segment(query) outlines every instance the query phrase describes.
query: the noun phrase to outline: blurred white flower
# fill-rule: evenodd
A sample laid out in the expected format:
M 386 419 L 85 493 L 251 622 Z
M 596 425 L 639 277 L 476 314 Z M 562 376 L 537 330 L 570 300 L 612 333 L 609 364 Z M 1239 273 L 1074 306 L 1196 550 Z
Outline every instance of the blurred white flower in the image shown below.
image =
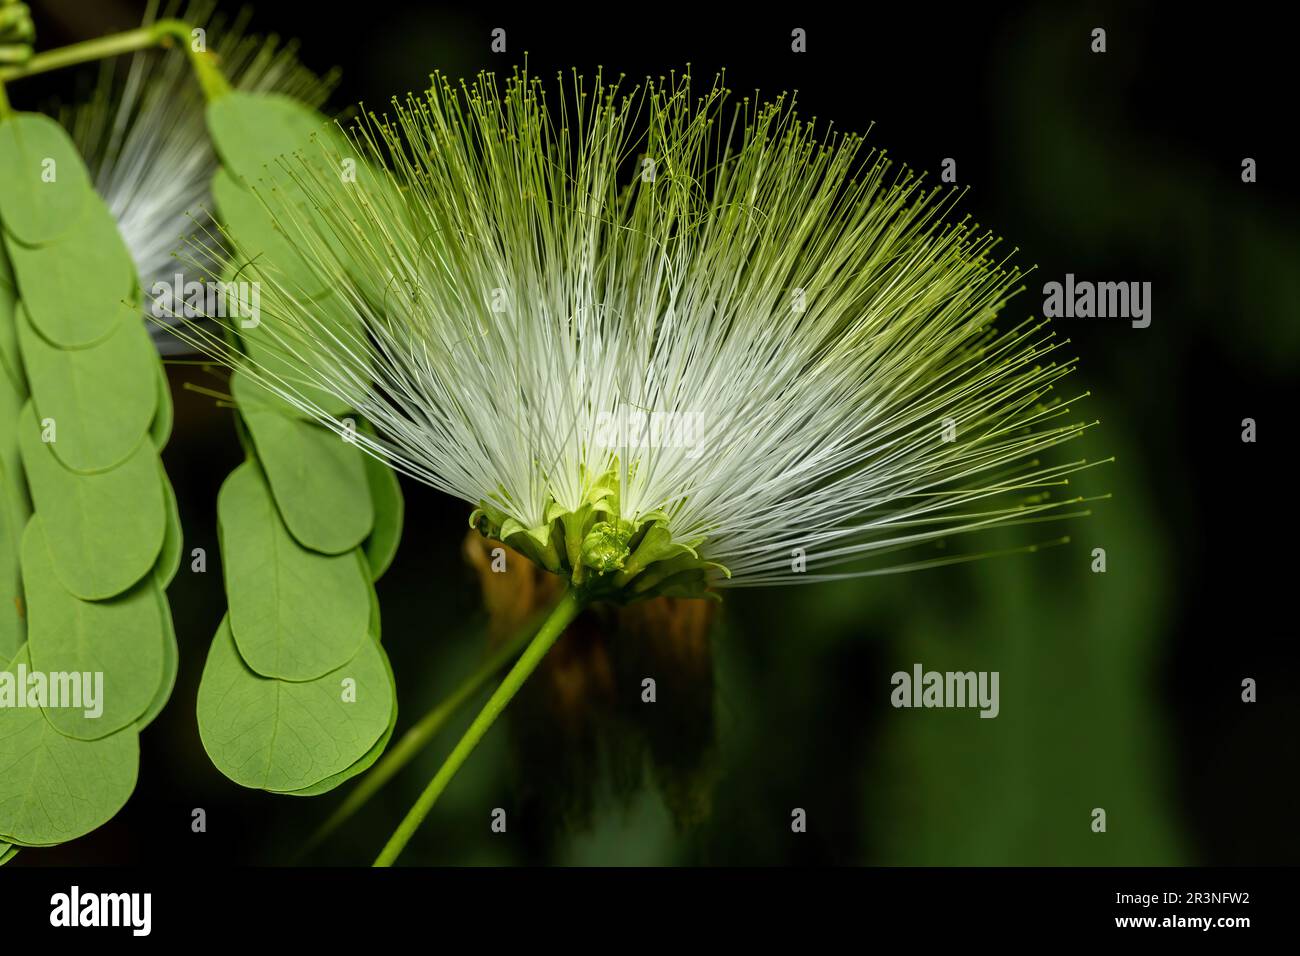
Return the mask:
M 197 226 L 207 228 L 211 178 L 220 167 L 205 123 L 205 100 L 184 53 L 165 48 L 139 51 L 124 60 L 103 61 L 97 87 L 86 101 L 62 110 L 59 116 L 87 163 L 97 191 L 109 206 L 134 260 L 146 295 L 156 281 L 172 284 L 175 276 L 195 267 L 174 255 Z M 334 74 L 318 77 L 298 62 L 296 43 L 247 34 L 248 10 L 243 11 L 231 22 L 214 12 L 215 0 L 192 0 L 180 15 L 184 21 L 203 31 L 203 42 L 218 55 L 220 67 L 233 87 L 249 91 L 283 93 L 314 107 L 324 102 L 335 84 Z M 165 353 L 183 348 L 183 343 L 152 322 L 149 328 Z M 144 24 L 157 20 L 157 0 L 147 9 Z M 173 3 L 164 18 L 178 13 Z

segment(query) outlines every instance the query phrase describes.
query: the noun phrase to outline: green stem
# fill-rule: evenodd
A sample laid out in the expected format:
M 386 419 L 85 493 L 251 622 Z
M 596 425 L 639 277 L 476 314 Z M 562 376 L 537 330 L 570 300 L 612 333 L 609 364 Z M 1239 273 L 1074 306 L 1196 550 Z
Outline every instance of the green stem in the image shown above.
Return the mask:
M 109 36 L 76 43 L 49 51 L 35 54 L 24 63 L 0 69 L 0 82 L 5 82 L 151 47 L 157 45 L 161 38 L 153 24 Z
M 359 810 L 390 780 L 421 752 L 462 706 L 479 693 L 491 678 L 517 657 L 531 640 L 544 620 L 547 612 L 534 615 L 507 640 L 494 649 L 487 659 L 445 699 L 441 701 L 412 726 L 369 772 L 362 776 L 347 798 L 315 832 L 299 853 L 300 858 L 319 845 Z
M 182 20 L 164 19 L 128 31 L 91 40 L 84 41 L 34 55 L 24 63 L 0 69 L 0 84 L 30 76 L 157 46 L 179 42 L 184 48 L 207 100 L 215 99 L 229 91 L 229 83 L 221 73 L 213 54 L 195 50 L 192 41 L 192 27 Z
M 564 594 L 518 660 L 492 695 L 391 837 L 374 863 L 377 868 L 391 866 L 419 827 L 440 795 L 483 737 L 567 627 L 583 609 L 585 600 L 581 592 L 570 589 Z

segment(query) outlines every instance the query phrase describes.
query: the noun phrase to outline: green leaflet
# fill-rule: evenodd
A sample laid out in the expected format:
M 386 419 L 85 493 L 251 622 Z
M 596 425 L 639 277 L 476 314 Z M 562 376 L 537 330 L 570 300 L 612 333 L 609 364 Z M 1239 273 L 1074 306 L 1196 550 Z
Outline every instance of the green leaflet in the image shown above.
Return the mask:
M 59 842 L 46 843 L 25 842 L 15 837 L 7 835 L 0 834 L 0 838 L 10 842 L 17 847 L 24 849 L 39 849 L 57 846 Z
M 93 191 L 84 165 L 71 140 L 59 124 L 43 114 L 23 113 L 0 122 L 0 182 L 11 188 L 0 189 L 0 216 L 6 232 L 21 242 L 30 245 L 49 243 L 59 238 L 77 224 Z
M 363 545 L 369 563 L 373 580 L 378 580 L 390 566 L 399 545 L 404 519 L 404 500 L 396 472 L 374 456 L 362 452 L 374 515 L 373 529 Z
M 10 660 L 26 640 L 26 620 L 20 612 L 22 593 L 19 546 L 21 527 L 15 527 L 22 517 L 11 513 L 10 507 L 0 505 L 0 660 Z M 2 461 L 0 464 L 0 491 L 7 500 L 9 494 L 7 487 L 9 480 Z
M 370 611 L 369 584 L 365 566 L 357 552 L 328 556 L 305 549 L 294 540 L 281 524 L 272 498 L 256 462 L 245 462 L 226 479 L 218 498 L 218 512 L 229 613 L 229 627 L 246 665 L 259 675 L 290 681 L 311 681 L 333 671 L 352 659 L 366 636 Z
M 207 125 L 223 165 L 239 179 L 253 184 L 267 177 L 282 181 L 285 175 L 275 164 L 277 158 L 299 151 L 311 150 L 308 155 L 314 154 L 316 148 L 311 143 L 312 137 L 327 130 L 324 119 L 312 109 L 288 97 L 276 94 L 260 94 L 235 91 L 208 104 L 206 112 Z
M 31 508 L 18 447 L 17 428 L 19 415 L 26 401 L 25 397 L 11 388 L 4 382 L 0 380 L 0 466 L 7 479 L 2 503 L 21 532 Z
M 18 553 L 11 545 L 11 540 L 17 537 L 10 535 L 6 520 L 0 516 L 0 535 L 4 535 L 4 541 L 0 545 L 0 580 L 3 584 L 3 589 L 0 593 L 0 657 L 10 657 L 26 641 L 26 621 L 19 611 L 22 592 Z
M 364 640 L 354 660 L 314 681 L 290 682 L 258 677 L 244 663 L 237 652 L 227 621 L 223 621 L 213 641 L 200 683 L 197 711 L 201 739 L 213 763 L 234 782 L 244 786 L 275 791 L 303 790 L 343 771 L 363 757 L 386 730 L 394 706 L 392 687 L 379 646 L 372 640 Z M 344 699 L 354 692 L 355 700 Z
M 293 286 L 295 294 L 311 300 L 325 295 L 329 290 L 322 280 L 307 266 L 290 240 L 276 224 L 267 208 L 255 194 L 240 186 L 226 170 L 219 170 L 213 177 L 212 190 L 219 214 L 226 228 L 237 240 L 239 251 L 255 271 L 268 265 Z
M 142 716 L 136 720 L 136 729 L 141 732 L 149 726 L 167 704 L 174 689 L 179 663 L 179 649 L 170 607 L 161 589 L 155 590 L 164 631 L 163 636 L 163 676 L 155 694 Z
M 115 321 L 122 302 L 138 300 L 135 266 L 107 207 L 97 195 L 89 196 L 86 215 L 77 228 L 53 243 L 29 248 L 9 237 L 7 247 L 25 310 L 35 329 L 48 341 L 61 348 L 85 348 L 105 338 L 117 328 Z
M 8 260 L 7 255 L 0 254 L 0 292 L 7 290 L 11 293 L 11 301 L 16 292 L 16 281 L 13 275 L 12 267 Z M 4 300 L 0 297 L 0 306 L 2 306 Z M 0 317 L 4 314 L 0 312 Z
M 87 717 L 84 707 L 47 707 L 45 716 L 60 733 L 85 740 L 100 739 L 134 723 L 148 708 L 164 678 L 164 631 L 156 582 L 149 576 L 124 594 L 107 601 L 81 601 L 62 588 L 53 570 L 39 512 L 31 518 L 21 543 L 28 624 L 28 651 L 33 668 L 46 673 L 103 674 L 102 714 Z
M 0 866 L 4 865 L 14 858 L 18 852 L 18 848 L 8 844 L 0 843 Z
M 26 386 L 17 349 L 15 318 L 17 300 L 7 256 L 0 248 L 0 366 L 0 449 L 0 660 L 9 661 L 26 642 L 26 622 L 21 610 L 22 595 L 19 547 L 21 536 L 31 510 L 17 445 L 16 422 L 25 397 Z
M 114 330 L 98 344 L 82 349 L 60 349 L 49 344 L 33 329 L 21 304 L 18 309 L 18 340 L 38 418 L 55 420 L 59 439 L 50 446 L 56 457 L 69 469 L 83 473 L 109 470 L 124 461 L 137 446 L 154 418 L 158 400 L 156 353 L 135 307 L 120 305 L 114 310 Z
M 7 381 L 0 380 L 0 387 L 10 387 L 20 392 L 26 392 L 26 387 L 17 342 L 16 312 L 18 304 L 16 289 L 8 282 L 13 278 L 4 274 L 8 268 L 8 257 L 0 248 L 0 372 Z
M 240 332 L 250 363 L 261 372 L 261 376 L 298 398 L 311 403 L 333 417 L 344 417 L 352 409 L 349 402 L 316 386 L 314 380 L 322 367 L 328 367 L 320 356 L 320 347 L 305 341 L 277 317 L 283 307 L 276 304 L 274 292 L 268 287 L 264 292 L 262 319 L 258 326 Z M 342 305 L 332 293 L 306 306 L 334 319 L 332 326 L 342 341 L 351 341 L 344 336 L 351 334 L 344 323 Z M 273 406 L 285 414 L 297 417 L 307 417 L 305 413 L 266 388 L 257 390 L 258 399 Z M 271 328 L 279 322 L 280 338 L 272 337 Z
M 350 409 L 347 402 L 315 386 L 311 372 L 319 367 L 319 347 L 304 339 L 282 318 L 290 308 L 311 308 L 332 317 L 338 336 L 357 336 L 346 309 L 333 292 L 308 267 L 274 221 L 260 199 L 235 183 L 229 173 L 221 169 L 213 178 L 213 192 L 226 228 L 250 264 L 250 272 L 269 265 L 278 279 L 294 290 L 294 302 L 280 301 L 284 294 L 272 282 L 263 286 L 259 323 L 250 327 L 241 327 L 238 333 L 252 364 L 267 378 L 331 414 L 340 417 Z M 267 390 L 265 399 L 293 416 L 303 413 Z
M 377 591 L 372 580 L 369 587 L 369 602 L 370 606 L 369 625 L 370 633 L 376 641 L 382 643 L 382 623 Z
M 173 487 L 160 461 L 159 466 L 167 511 L 167 520 L 162 547 L 154 569 L 154 576 L 160 589 L 165 590 L 170 584 L 178 570 L 182 559 L 183 537 L 183 530 L 180 519 L 178 504 Z
M 89 475 L 79 475 L 65 469 L 42 440 L 42 428 L 29 401 L 19 416 L 19 444 L 32 498 L 40 514 L 57 577 L 72 594 L 85 600 L 98 600 L 120 594 L 153 568 L 162 547 L 167 522 L 166 507 L 157 455 L 151 442 L 143 439 L 128 459 L 112 471 Z
M 151 440 L 158 452 L 162 452 L 169 440 L 173 425 L 174 411 L 169 380 L 165 366 L 161 362 L 157 362 L 157 394 L 155 415 L 149 427 Z
M 244 197 L 228 194 L 233 203 L 257 202 L 257 208 L 231 209 L 228 221 L 242 256 L 252 260 L 262 251 L 295 292 L 314 299 L 329 291 L 331 281 L 308 267 L 296 251 L 284 257 L 275 251 L 288 239 L 291 246 L 307 240 L 327 247 L 377 302 L 385 290 L 366 270 L 358 267 L 352 253 L 356 241 L 383 246 L 390 237 L 377 234 L 362 217 L 337 208 L 332 218 L 323 213 L 322 181 L 332 184 L 343 174 L 345 161 L 359 198 L 384 194 L 383 209 L 393 215 L 405 215 L 406 208 L 389 176 L 378 173 L 363 160 L 337 126 L 306 106 L 276 95 L 235 93 L 209 105 L 207 113 L 208 126 L 224 165 L 231 171 L 233 184 L 244 188 Z M 275 237 L 266 229 L 275 219 L 252 192 L 278 188 L 295 197 L 301 218 L 277 225 Z M 344 223 L 356 235 L 340 236 L 340 226 Z M 310 240 L 293 232 L 298 229 L 311 229 Z
M 379 651 L 384 663 L 393 696 L 393 704 L 387 728 L 373 746 L 357 761 L 345 770 L 330 776 L 309 787 L 293 791 L 285 791 L 286 795 L 306 797 L 317 796 L 332 790 L 369 769 L 383 753 L 391 739 L 395 729 L 398 713 L 396 698 L 395 678 L 386 654 L 380 647 Z
M 115 815 L 130 797 L 135 785 L 139 758 L 138 735 L 133 727 L 93 742 L 64 736 L 47 720 L 39 707 L 0 706 L 0 832 L 8 842 L 26 845 L 49 845 L 69 841 L 92 831 Z M 30 657 L 24 648 L 6 669 L 14 675 L 20 664 L 30 673 Z
M 329 429 L 282 414 L 264 400 L 265 391 L 236 372 L 231 378 L 231 388 L 255 446 L 284 524 L 303 546 L 328 554 L 340 554 L 362 544 L 374 525 L 374 512 L 360 449 Z

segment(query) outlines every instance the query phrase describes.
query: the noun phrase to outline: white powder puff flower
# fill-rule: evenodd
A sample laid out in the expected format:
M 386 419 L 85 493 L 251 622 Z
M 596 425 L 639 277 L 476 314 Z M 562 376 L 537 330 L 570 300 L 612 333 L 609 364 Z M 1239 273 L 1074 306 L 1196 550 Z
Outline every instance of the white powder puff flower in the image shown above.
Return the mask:
M 817 131 L 784 100 L 728 106 L 721 82 L 699 96 L 686 77 L 644 84 L 630 93 L 579 78 L 551 105 L 539 81 L 519 73 L 501 85 L 490 75 L 459 87 L 437 76 L 432 89 L 354 127 L 349 144 L 328 135 L 281 164 L 289 188 L 261 189 L 261 198 L 302 257 L 296 274 L 259 260 L 265 333 L 298 373 L 271 372 L 207 336 L 205 345 L 309 415 L 360 442 L 395 468 L 475 506 L 472 522 L 596 597 L 701 594 L 712 587 L 801 582 L 961 561 L 947 542 L 982 530 L 1076 513 L 1062 489 L 1082 461 L 1044 462 L 1039 454 L 1082 433 L 1057 388 L 1073 367 L 1044 321 L 993 322 L 1021 281 L 1017 269 L 995 253 L 996 239 L 966 219 L 950 221 L 956 195 L 931 188 L 853 135 Z M 319 400 L 322 392 L 376 423 L 382 437 L 356 436 Z M 389 172 L 357 178 L 337 175 L 353 153 Z M 301 293 L 306 285 L 334 290 L 326 305 Z
M 393 104 L 391 117 L 364 116 L 347 137 L 319 134 L 253 185 L 276 231 L 232 249 L 224 268 L 263 284 L 257 349 L 246 355 L 230 338 L 188 324 L 192 339 L 305 414 L 404 472 L 475 507 L 470 522 L 568 581 L 566 591 L 392 836 L 375 863 L 391 865 L 478 742 L 575 617 L 591 602 L 716 595 L 721 587 L 800 582 L 913 569 L 970 558 L 949 546 L 981 531 L 1082 513 L 1064 487 L 1085 461 L 1039 457 L 1082 433 L 1059 386 L 1074 368 L 1045 322 L 1027 319 L 994 326 L 1021 278 L 987 231 L 951 215 L 957 198 L 892 165 L 858 136 L 813 129 L 785 99 L 728 106 L 722 82 L 698 96 L 688 76 L 648 82 L 630 92 L 579 78 L 550 102 L 538 81 L 518 72 L 502 84 L 489 75 L 459 86 L 435 75 L 431 91 Z M 379 429 L 372 437 L 339 409 L 358 412 Z M 294 254 L 268 254 L 287 239 Z

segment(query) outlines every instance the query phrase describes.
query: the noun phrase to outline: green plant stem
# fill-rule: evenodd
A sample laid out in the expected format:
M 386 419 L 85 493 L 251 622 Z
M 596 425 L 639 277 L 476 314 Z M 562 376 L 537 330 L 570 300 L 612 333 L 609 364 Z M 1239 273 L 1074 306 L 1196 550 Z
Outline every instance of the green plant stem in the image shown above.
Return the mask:
M 453 716 L 486 685 L 489 680 L 518 656 L 532 639 L 549 612 L 534 615 L 507 640 L 501 643 L 448 697 L 437 704 L 406 732 L 397 744 L 389 750 L 371 770 L 362 776 L 347 798 L 315 832 L 299 853 L 301 858 L 324 841 L 362 807 L 390 780 L 424 749 Z
M 191 40 L 193 27 L 181 20 L 164 19 L 135 29 L 35 54 L 24 63 L 0 69 L 0 84 L 59 69 L 153 47 L 179 42 L 185 50 L 206 98 L 214 99 L 229 91 L 229 83 L 221 73 L 213 54 L 195 50 Z
M 570 589 L 562 597 L 501 683 L 494 692 L 393 834 L 373 864 L 377 867 L 391 866 L 419 827 L 440 795 L 483 737 L 567 627 L 583 609 L 585 600 L 581 592 Z
M 33 55 L 26 62 L 0 69 L 0 82 L 5 82 L 151 47 L 157 45 L 162 39 L 156 31 L 157 23 L 116 34 L 91 40 L 79 42 Z

